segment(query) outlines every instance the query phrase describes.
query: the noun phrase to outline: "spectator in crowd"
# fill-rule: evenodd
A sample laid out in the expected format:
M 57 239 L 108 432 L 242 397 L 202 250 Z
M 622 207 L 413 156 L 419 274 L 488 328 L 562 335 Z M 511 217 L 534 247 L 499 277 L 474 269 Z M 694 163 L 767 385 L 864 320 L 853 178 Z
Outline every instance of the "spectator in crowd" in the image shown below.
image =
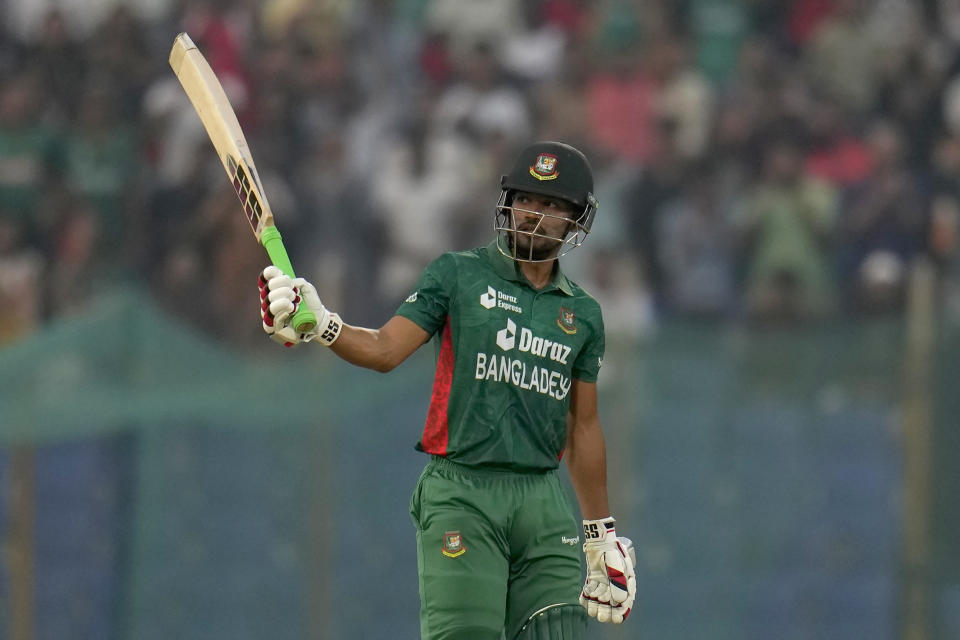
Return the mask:
M 664 296 L 664 283 L 659 254 L 657 229 L 664 205 L 681 195 L 684 182 L 686 166 L 675 144 L 672 144 L 675 127 L 673 121 L 660 121 L 661 139 L 668 142 L 659 153 L 651 157 L 649 162 L 623 191 L 623 205 L 633 249 L 637 253 L 645 281 L 650 289 L 656 306 L 661 306 Z
M 556 78 L 539 83 L 532 88 L 531 95 L 533 118 L 537 133 L 534 137 L 541 139 L 569 139 L 579 148 L 586 146 L 594 147 L 594 143 L 588 130 L 587 105 L 587 83 L 590 78 L 592 61 L 589 45 L 585 39 L 570 43 L 565 51 L 562 63 L 563 71 Z
M 54 8 L 48 11 L 44 17 L 39 33 L 34 41 L 30 42 L 25 56 L 37 76 L 46 98 L 43 104 L 34 105 L 43 108 L 54 121 L 63 123 L 69 119 L 74 102 L 82 94 L 86 74 L 90 64 L 80 43 L 75 39 L 65 15 L 60 9 Z
M 310 42 L 313 47 L 332 40 L 339 40 L 347 29 L 351 8 L 358 3 L 347 3 L 336 0 L 267 0 L 261 3 L 259 18 L 262 32 L 266 39 L 272 42 L 278 42 L 290 37 L 295 32 Z M 221 3 L 227 6 L 232 3 Z
M 955 322 L 960 321 L 960 139 L 956 136 L 945 136 L 939 142 L 934 150 L 933 158 L 931 163 L 934 169 L 931 189 L 932 193 L 929 214 L 929 247 L 942 278 L 941 292 L 945 305 Z
M 837 0 L 832 11 L 815 30 L 803 52 L 804 61 L 811 86 L 814 90 L 835 100 L 846 110 L 855 114 L 863 114 L 868 112 L 876 95 L 882 42 L 875 40 L 876 33 L 864 28 L 866 9 L 862 0 Z
M 759 142 L 764 132 L 775 130 L 777 125 L 790 116 L 785 96 L 791 67 L 790 59 L 780 48 L 778 43 L 766 36 L 754 35 L 746 40 L 742 47 L 735 72 L 718 91 L 717 108 L 714 120 L 711 152 L 719 152 L 739 168 L 741 164 L 754 172 L 759 170 Z
M 656 99 L 656 83 L 643 63 L 645 59 L 641 54 L 637 43 L 629 42 L 618 48 L 606 44 L 593 59 L 594 69 L 586 83 L 586 125 L 588 134 L 600 151 L 613 153 L 623 161 L 642 166 L 654 158 L 658 151 Z
M 140 116 L 143 94 L 149 82 L 152 68 L 147 43 L 142 40 L 143 28 L 128 6 L 120 4 L 110 12 L 91 38 L 91 48 L 88 54 L 91 68 L 96 70 L 100 78 L 112 89 L 115 102 L 113 109 L 114 115 L 126 125 L 134 124 Z
M 788 41 L 792 49 L 801 49 L 807 46 L 811 37 L 816 33 L 822 23 L 830 16 L 835 4 L 834 0 L 797 0 L 788 3 L 787 14 L 784 25 Z
M 100 239 L 104 222 L 99 211 L 81 198 L 61 203 L 62 211 L 58 217 L 60 221 L 55 229 L 53 254 L 43 288 L 49 313 L 55 316 L 65 316 L 83 310 L 88 302 L 104 281 L 100 272 L 102 262 L 99 252 L 101 245 Z
M 694 44 L 693 57 L 700 72 L 715 85 L 722 85 L 735 70 L 740 50 L 744 41 L 749 36 L 751 25 L 750 8 L 747 3 L 722 0 L 688 0 L 687 7 L 686 30 Z
M 472 54 L 461 60 L 457 68 L 459 80 L 454 82 L 439 95 L 431 124 L 441 136 L 462 133 L 484 136 L 496 134 L 512 139 L 528 138 L 531 132 L 530 111 L 526 97 L 517 89 L 508 85 L 492 43 L 482 42 L 476 44 Z
M 351 175 L 346 157 L 348 140 L 342 132 L 330 132 L 303 158 L 301 191 L 304 210 L 309 216 L 308 228 L 300 233 L 295 244 L 299 250 L 298 269 L 306 273 L 322 273 L 330 291 L 331 304 L 350 309 L 360 318 L 378 318 L 393 308 L 379 307 L 380 303 L 392 307 L 394 300 L 382 301 L 361 288 L 350 285 L 350 281 L 376 282 L 382 268 L 382 256 L 387 252 L 384 225 L 372 203 L 373 198 L 367 177 Z M 301 249 L 312 246 L 313 252 Z M 291 246 L 288 251 L 298 251 Z
M 785 123 L 780 129 L 765 136 L 766 144 L 762 151 L 763 162 L 761 179 L 747 194 L 734 216 L 743 273 L 742 285 L 745 315 L 757 323 L 810 320 L 823 317 L 832 307 L 834 282 L 831 272 L 831 241 L 836 217 L 836 193 L 830 185 L 808 174 L 804 169 L 801 133 L 795 128 Z
M 377 287 L 383 296 L 394 297 L 397 291 L 406 291 L 415 283 L 425 261 L 429 261 L 437 246 L 453 245 L 450 235 L 457 225 L 450 224 L 449 217 L 456 205 L 460 194 L 474 178 L 476 162 L 469 146 L 462 145 L 459 137 L 434 131 L 424 118 L 416 118 L 407 124 L 394 141 L 383 149 L 378 175 L 373 187 L 373 199 L 390 240 L 377 281 Z
M 85 87 L 75 108 L 74 124 L 66 137 L 64 145 L 65 155 L 64 178 L 71 191 L 90 203 L 98 217 L 99 240 L 98 253 L 103 261 L 116 266 L 131 263 L 137 256 L 126 252 L 133 251 L 135 234 L 141 211 L 137 181 L 140 177 L 138 143 L 135 132 L 125 125 L 118 112 L 119 97 L 105 79 L 94 78 Z
M 424 26 L 427 32 L 444 34 L 456 64 L 460 64 L 475 54 L 478 46 L 487 47 L 495 51 L 512 36 L 522 23 L 521 0 L 486 0 L 479 11 L 474 0 L 427 0 L 424 15 Z
M 712 88 L 703 74 L 695 67 L 691 66 L 685 41 L 675 36 L 656 38 L 648 53 L 651 60 L 652 72 L 658 87 L 656 105 L 658 119 L 671 124 L 673 139 L 677 151 L 684 161 L 695 161 L 704 154 L 711 129 L 713 114 L 714 100 Z
M 839 189 L 845 189 L 860 183 L 866 179 L 871 169 L 871 154 L 867 144 L 850 126 L 850 120 L 835 101 L 825 98 L 812 101 L 807 115 L 808 151 L 805 159 L 807 171 L 812 175 L 827 182 Z
M 43 275 L 45 264 L 44 256 L 38 250 L 27 245 L 25 238 L 27 225 L 24 218 L 0 215 L 0 274 L 4 274 L 0 281 L 0 305 L 5 311 L 0 317 L 0 347 L 27 335 L 34 330 L 42 318 L 44 295 Z
M 756 156 L 757 137 L 755 128 L 757 124 L 748 110 L 742 109 L 734 104 L 720 103 L 713 124 L 709 149 L 709 156 L 706 160 L 712 164 L 719 196 L 727 201 L 732 201 L 740 197 L 756 174 L 757 163 Z
M 558 26 L 544 19 L 546 2 L 542 0 L 529 0 L 522 4 L 522 31 L 514 37 L 508 39 L 498 50 L 502 66 L 510 75 L 524 82 L 541 82 L 555 78 L 563 70 L 564 52 L 567 45 L 566 33 Z
M 930 188 L 931 193 L 930 204 L 930 231 L 929 238 L 931 255 L 942 264 L 950 264 L 960 246 L 960 237 L 956 234 L 960 226 L 960 136 L 945 136 L 939 142 L 933 152 L 931 163 L 933 169 Z
M 571 39 L 579 39 L 587 32 L 593 19 L 594 9 L 582 0 L 542 0 L 542 14 L 544 22 L 557 27 L 565 32 Z
M 735 298 L 734 279 L 733 240 L 730 219 L 731 203 L 723 197 L 718 173 L 709 161 L 703 161 L 690 170 L 685 181 L 685 189 L 675 198 L 664 204 L 656 224 L 658 263 L 663 280 L 664 308 L 668 314 L 714 319 L 726 316 L 733 310 L 732 302 Z
M 867 179 L 852 191 L 845 206 L 840 225 L 841 255 L 841 279 L 850 294 L 844 297 L 860 310 L 885 310 L 902 302 L 909 267 L 913 256 L 923 248 L 926 225 L 924 201 L 918 178 L 905 164 L 905 141 L 898 126 L 888 121 L 880 121 L 873 125 L 868 139 L 871 151 L 873 168 Z
M 885 56 L 881 67 L 875 111 L 881 116 L 899 124 L 911 144 L 904 150 L 908 155 L 904 160 L 919 169 L 927 170 L 935 139 L 942 134 L 944 123 L 942 92 L 951 71 L 949 55 L 944 48 L 931 44 L 924 35 L 917 34 L 894 54 Z
M 39 79 L 35 74 L 25 71 L 0 83 L 0 216 L 16 218 L 19 230 L 17 236 L 24 243 L 43 248 L 46 233 L 55 221 L 41 215 L 39 206 L 44 196 L 57 186 L 63 163 L 62 140 L 56 129 L 42 122 L 43 101 Z

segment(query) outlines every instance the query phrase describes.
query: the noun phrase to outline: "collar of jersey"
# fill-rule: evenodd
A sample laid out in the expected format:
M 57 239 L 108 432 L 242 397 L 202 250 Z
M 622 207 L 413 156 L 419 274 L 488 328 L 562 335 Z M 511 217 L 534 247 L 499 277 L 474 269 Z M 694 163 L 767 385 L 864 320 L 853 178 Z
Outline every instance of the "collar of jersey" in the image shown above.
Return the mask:
M 496 273 L 505 279 L 519 283 L 528 287 L 533 288 L 520 269 L 519 264 L 499 251 L 496 240 L 486 246 L 487 257 Z M 556 289 L 569 296 L 574 296 L 571 284 L 557 262 L 552 280 L 545 288 L 535 291 L 544 292 Z

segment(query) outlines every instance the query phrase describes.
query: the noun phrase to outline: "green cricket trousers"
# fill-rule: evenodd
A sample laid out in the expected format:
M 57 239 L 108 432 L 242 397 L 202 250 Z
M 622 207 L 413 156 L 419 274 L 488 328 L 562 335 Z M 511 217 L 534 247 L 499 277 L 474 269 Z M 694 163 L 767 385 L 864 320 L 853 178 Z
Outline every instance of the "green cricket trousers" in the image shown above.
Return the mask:
M 581 589 L 581 531 L 557 472 L 525 473 L 468 467 L 434 456 L 422 473 L 411 500 L 410 510 L 416 529 L 420 602 L 421 640 L 500 640 L 503 630 L 507 640 L 513 640 L 532 614 L 557 603 L 577 603 Z

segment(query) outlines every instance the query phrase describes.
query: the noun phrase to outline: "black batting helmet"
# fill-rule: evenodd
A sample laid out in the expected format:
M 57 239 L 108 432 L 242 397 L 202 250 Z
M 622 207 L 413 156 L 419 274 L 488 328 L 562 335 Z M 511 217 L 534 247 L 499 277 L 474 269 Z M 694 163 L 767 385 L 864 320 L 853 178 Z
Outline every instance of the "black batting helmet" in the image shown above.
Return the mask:
M 559 252 L 559 256 L 581 244 L 590 230 L 598 207 L 598 202 L 593 192 L 593 174 L 590 164 L 582 152 L 566 143 L 552 141 L 544 141 L 531 144 L 519 153 L 509 173 L 501 177 L 501 194 L 497 209 L 495 228 L 502 235 L 512 233 L 511 206 L 514 193 L 519 191 L 559 198 L 572 204 L 578 212 L 572 219 L 574 226 L 572 235 L 562 242 L 567 247 Z M 519 260 L 514 249 L 509 255 Z

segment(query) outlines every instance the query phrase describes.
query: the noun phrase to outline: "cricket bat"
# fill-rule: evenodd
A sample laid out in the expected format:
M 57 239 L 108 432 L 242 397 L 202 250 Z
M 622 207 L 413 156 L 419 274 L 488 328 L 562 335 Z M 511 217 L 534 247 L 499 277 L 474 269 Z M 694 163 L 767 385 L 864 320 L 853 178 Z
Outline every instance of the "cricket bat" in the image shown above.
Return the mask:
M 278 230 L 246 140 L 235 113 L 219 81 L 206 60 L 187 33 L 181 33 L 175 38 L 169 57 L 169 63 L 202 122 L 242 205 L 243 211 L 257 240 L 265 249 L 272 263 L 292 279 L 296 276 Z M 316 325 L 316 318 L 305 304 L 301 304 L 291 320 L 292 326 L 300 333 L 312 330 Z

